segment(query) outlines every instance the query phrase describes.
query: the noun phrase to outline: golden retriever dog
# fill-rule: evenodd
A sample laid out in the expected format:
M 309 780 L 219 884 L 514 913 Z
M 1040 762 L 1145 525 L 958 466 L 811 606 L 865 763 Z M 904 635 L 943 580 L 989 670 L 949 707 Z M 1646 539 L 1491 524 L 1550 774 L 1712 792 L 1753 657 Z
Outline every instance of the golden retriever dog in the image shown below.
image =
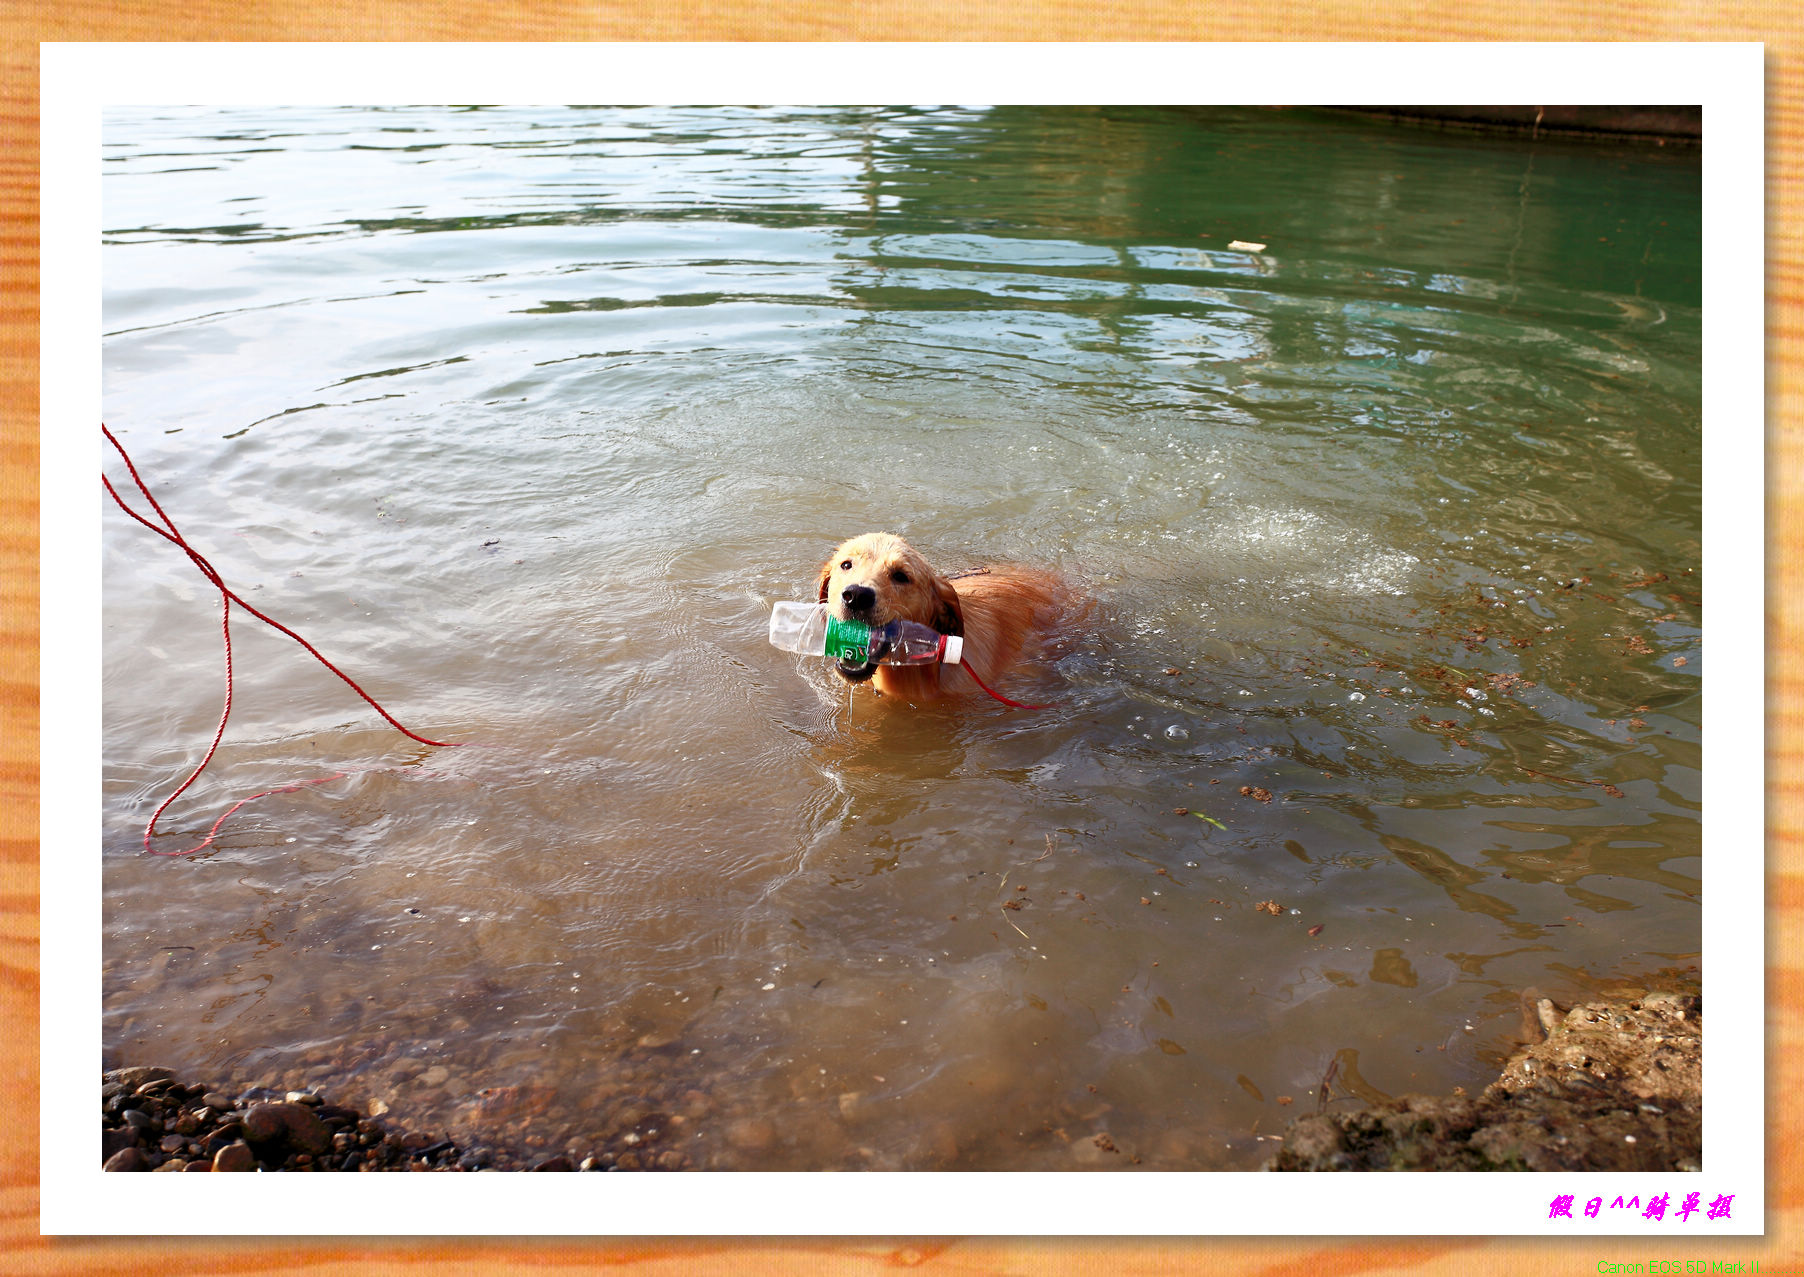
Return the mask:
M 836 618 L 878 626 L 896 618 L 919 622 L 943 634 L 963 636 L 962 666 L 934 664 L 915 666 L 836 663 L 839 676 L 854 684 L 872 679 L 878 694 L 918 704 L 954 693 L 983 693 L 970 674 L 1001 692 L 997 680 L 1050 629 L 1069 602 L 1069 589 L 1051 572 L 1013 567 L 986 568 L 950 576 L 940 574 L 904 538 L 888 533 L 869 533 L 842 543 L 821 567 L 818 596 Z

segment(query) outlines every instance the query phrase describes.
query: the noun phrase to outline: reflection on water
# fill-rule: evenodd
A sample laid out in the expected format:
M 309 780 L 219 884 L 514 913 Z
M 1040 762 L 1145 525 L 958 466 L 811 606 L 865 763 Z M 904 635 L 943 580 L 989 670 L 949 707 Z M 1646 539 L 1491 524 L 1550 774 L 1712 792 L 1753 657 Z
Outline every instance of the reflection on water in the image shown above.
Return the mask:
M 107 124 L 106 415 L 188 537 L 255 603 L 309 636 L 413 729 L 473 745 L 433 751 L 394 735 L 283 638 L 238 627 L 239 699 L 221 756 L 168 822 L 171 849 L 243 794 L 347 769 L 345 779 L 251 804 L 194 860 L 144 857 L 141 824 L 211 736 L 219 680 L 214 604 L 192 570 L 112 510 L 105 519 L 105 1050 L 226 1080 L 316 1084 L 422 1127 L 658 1167 L 1248 1168 L 1289 1116 L 1337 1096 L 1482 1085 L 1515 1034 L 1522 987 L 1565 999 L 1698 959 L 1700 692 L 1697 158 L 1440 137 L 1306 113 L 1053 110 L 417 110 L 120 112 Z M 1000 691 L 1051 708 L 889 707 L 763 642 L 769 603 L 805 595 L 832 544 L 876 527 L 903 533 L 947 571 L 1011 560 L 1058 567 L 1097 605 Z

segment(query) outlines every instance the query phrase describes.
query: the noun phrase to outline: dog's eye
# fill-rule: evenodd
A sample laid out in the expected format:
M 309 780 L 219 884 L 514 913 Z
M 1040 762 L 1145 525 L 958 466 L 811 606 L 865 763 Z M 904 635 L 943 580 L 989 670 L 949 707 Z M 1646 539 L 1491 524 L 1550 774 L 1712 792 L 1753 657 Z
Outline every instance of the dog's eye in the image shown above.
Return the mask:
M 841 562 L 840 567 L 841 570 L 850 571 L 854 565 L 850 558 Z
M 893 583 L 900 585 L 906 585 L 910 583 L 910 578 L 906 571 L 900 569 L 896 569 L 891 572 L 890 576 Z

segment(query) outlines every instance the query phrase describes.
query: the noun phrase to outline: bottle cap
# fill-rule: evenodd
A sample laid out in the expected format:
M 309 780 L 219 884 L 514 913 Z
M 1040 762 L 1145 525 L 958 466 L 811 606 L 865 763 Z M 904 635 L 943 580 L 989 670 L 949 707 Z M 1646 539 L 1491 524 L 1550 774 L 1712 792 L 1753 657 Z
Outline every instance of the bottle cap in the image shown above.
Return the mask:
M 959 664 L 962 654 L 963 636 L 944 636 L 942 661 L 947 664 Z

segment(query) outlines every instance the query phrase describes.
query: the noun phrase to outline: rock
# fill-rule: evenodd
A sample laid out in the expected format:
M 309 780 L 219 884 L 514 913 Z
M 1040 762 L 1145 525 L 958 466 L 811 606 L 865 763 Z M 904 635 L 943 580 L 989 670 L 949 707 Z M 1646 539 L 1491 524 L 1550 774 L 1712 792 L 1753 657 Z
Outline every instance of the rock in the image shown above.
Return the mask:
M 450 1077 L 450 1070 L 442 1065 L 435 1065 L 425 1070 L 417 1079 L 420 1085 L 428 1087 L 442 1087 Z
M 241 1125 L 235 1121 L 222 1125 L 208 1134 L 202 1142 L 203 1152 L 209 1156 L 215 1156 L 219 1150 L 232 1143 L 243 1140 L 243 1131 Z
M 234 1107 L 232 1101 L 225 1095 L 210 1091 L 203 1094 L 202 1101 L 204 1105 L 222 1113 L 230 1110 Z
M 532 1171 L 552 1171 L 567 1172 L 574 1171 L 575 1167 L 567 1156 L 560 1155 L 547 1159 L 533 1166 Z
M 303 1090 L 292 1090 L 285 1093 L 285 1102 L 313 1106 L 317 1106 L 323 1103 L 322 1097 L 315 1093 Z
M 154 1066 L 135 1066 L 114 1070 L 104 1075 L 106 1080 L 119 1083 L 122 1088 L 129 1092 L 135 1092 L 141 1087 L 152 1082 L 172 1080 L 175 1075 L 171 1069 Z
M 253 1105 L 244 1118 L 243 1125 L 246 1137 L 252 1143 L 265 1143 L 283 1140 L 298 1150 L 316 1156 L 327 1152 L 331 1145 L 330 1133 L 321 1120 L 307 1107 L 297 1103 L 275 1102 Z
M 102 1152 L 103 1164 L 115 1154 L 128 1147 L 138 1147 L 140 1140 L 139 1133 L 135 1128 L 128 1126 L 102 1130 Z
M 123 1111 L 120 1116 L 123 1121 L 146 1136 L 159 1134 L 162 1129 L 161 1123 L 141 1109 L 131 1108 Z
M 187 1162 L 184 1168 L 185 1172 L 211 1172 L 213 1168 L 209 1161 L 202 1159 Z
M 161 1151 L 167 1154 L 173 1154 L 181 1152 L 185 1149 L 187 1141 L 184 1136 L 172 1133 L 163 1137 L 159 1146 Z
M 1542 999 L 1535 1007 L 1535 1019 L 1549 1030 L 1547 1040 L 1517 1049 L 1496 1081 L 1477 1098 L 1406 1096 L 1355 1111 L 1298 1118 L 1285 1131 L 1283 1148 L 1266 1164 L 1269 1170 L 1423 1170 L 1650 1171 L 1683 1169 L 1701 1157 L 1701 1017 L 1699 1000 L 1687 994 L 1649 994 L 1638 1001 L 1594 1003 L 1573 1008 L 1562 1017 Z
M 255 1160 L 251 1150 L 243 1141 L 237 1141 L 223 1147 L 214 1154 L 212 1162 L 212 1169 L 217 1172 L 249 1172 L 255 1170 Z
M 182 1172 L 186 1170 L 188 1163 L 184 1158 L 171 1158 L 154 1168 L 154 1172 Z
M 150 1169 L 148 1160 L 140 1149 L 133 1145 L 122 1149 L 107 1158 L 102 1169 L 109 1172 L 122 1171 L 146 1171 Z
M 776 1142 L 776 1130 L 770 1122 L 757 1118 L 741 1118 L 730 1123 L 726 1129 L 725 1136 L 728 1144 L 735 1150 L 742 1153 L 760 1153 L 768 1151 Z

